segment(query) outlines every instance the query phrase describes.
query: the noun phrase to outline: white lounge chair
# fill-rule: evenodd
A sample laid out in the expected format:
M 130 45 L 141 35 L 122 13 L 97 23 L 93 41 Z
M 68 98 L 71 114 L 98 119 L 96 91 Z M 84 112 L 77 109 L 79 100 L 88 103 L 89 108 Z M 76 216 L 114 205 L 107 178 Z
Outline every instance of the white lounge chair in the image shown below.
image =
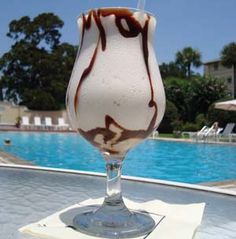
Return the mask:
M 53 126 L 51 117 L 45 117 L 45 128 L 51 130 L 54 128 L 54 124 Z
M 188 136 L 190 139 L 194 140 L 193 139 L 197 140 L 202 139 L 204 135 L 207 131 L 209 129 L 208 126 L 203 126 L 199 131 L 195 132 L 187 131 L 183 131 L 182 133 L 182 137 L 186 138 L 184 137 Z
M 62 130 L 68 130 L 69 128 L 69 124 L 65 123 L 64 118 L 60 117 L 59 119 L 58 117 L 58 122 L 57 129 Z
M 159 134 L 160 133 L 156 130 L 152 132 L 154 133 L 151 134 L 152 139 L 154 139 L 158 138 Z
M 233 135 L 234 126 L 235 128 L 235 123 L 228 123 L 222 132 L 222 134 L 221 132 L 218 136 L 218 140 L 221 140 L 226 139 L 230 142 L 232 142 L 232 137 L 236 135 L 234 133 Z
M 198 136 L 196 137 L 200 137 L 201 139 L 201 137 L 207 135 L 205 134 L 209 131 L 209 127 L 207 126 L 203 126 L 200 131 L 198 131 L 196 135 Z
M 212 141 L 210 140 L 217 141 L 218 141 L 218 136 L 223 129 L 224 128 L 217 128 L 217 129 L 212 126 L 213 127 L 209 128 L 205 134 L 205 140 L 208 141 Z
M 36 128 L 37 129 L 42 129 L 43 127 L 43 125 L 41 123 L 41 118 L 37 116 L 35 116 L 34 119 L 34 125 Z
M 29 122 L 29 117 L 27 116 L 23 116 L 22 119 L 21 127 L 25 129 L 29 129 L 31 126 Z

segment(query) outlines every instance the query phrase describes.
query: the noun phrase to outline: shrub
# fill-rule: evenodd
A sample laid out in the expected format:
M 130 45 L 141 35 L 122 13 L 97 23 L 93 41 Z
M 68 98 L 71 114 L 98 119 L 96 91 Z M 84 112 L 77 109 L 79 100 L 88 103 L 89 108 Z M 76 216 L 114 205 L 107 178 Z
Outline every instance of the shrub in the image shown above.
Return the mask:
M 207 119 L 204 115 L 205 114 L 200 114 L 196 116 L 195 121 L 199 128 L 202 128 L 203 126 L 208 124 L 208 120 Z
M 199 126 L 199 125 L 195 123 L 188 122 L 184 124 L 182 128 L 183 131 L 194 131 L 192 132 L 198 131 L 200 127 Z
M 182 121 L 177 119 L 178 120 L 174 120 L 171 124 L 172 128 L 173 126 L 173 131 L 182 131 L 183 129 L 183 122 Z
M 166 103 L 166 109 L 164 117 L 158 129 L 159 132 L 162 133 L 172 133 L 173 129 L 172 122 L 179 119 L 179 114 L 177 109 L 175 105 L 175 104 L 170 101 L 167 100 Z

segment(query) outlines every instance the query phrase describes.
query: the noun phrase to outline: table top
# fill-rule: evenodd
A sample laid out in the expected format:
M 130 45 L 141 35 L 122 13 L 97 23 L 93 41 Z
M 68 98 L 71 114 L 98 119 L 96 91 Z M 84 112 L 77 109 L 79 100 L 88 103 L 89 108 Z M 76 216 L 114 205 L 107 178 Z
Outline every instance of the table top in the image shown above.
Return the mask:
M 30 239 L 34 237 L 24 235 L 18 232 L 18 228 L 41 219 L 80 201 L 92 198 L 103 197 L 105 193 L 105 177 L 99 175 L 45 170 L 20 167 L 8 167 L 0 166 L 0 239 Z M 181 186 L 173 183 L 169 185 L 156 180 L 128 179 L 122 179 L 122 191 L 124 196 L 132 200 L 142 202 L 157 199 L 162 200 L 168 203 L 183 204 L 206 202 L 206 206 L 201 226 L 198 229 L 194 238 L 197 239 L 236 239 L 236 196 L 222 193 L 205 190 Z

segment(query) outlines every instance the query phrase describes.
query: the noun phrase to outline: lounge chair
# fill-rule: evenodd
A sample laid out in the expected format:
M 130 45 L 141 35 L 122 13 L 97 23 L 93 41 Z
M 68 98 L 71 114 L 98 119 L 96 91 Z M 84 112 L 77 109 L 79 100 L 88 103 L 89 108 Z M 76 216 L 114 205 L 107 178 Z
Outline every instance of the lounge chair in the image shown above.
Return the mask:
M 201 136 L 206 134 L 209 130 L 209 127 L 207 126 L 203 126 L 200 131 L 197 132 L 197 136 Z
M 54 124 L 53 126 L 51 117 L 45 117 L 45 128 L 49 130 L 55 129 L 54 128 Z
M 31 126 L 29 122 L 29 117 L 27 116 L 23 116 L 22 119 L 21 127 L 24 129 L 29 129 Z
M 64 118 L 60 117 L 59 119 L 58 117 L 58 122 L 57 129 L 62 130 L 68 130 L 69 128 L 69 124 L 65 123 Z
M 222 134 L 221 132 L 218 136 L 218 140 L 222 140 L 226 139 L 230 142 L 232 142 L 232 137 L 236 135 L 234 133 L 233 135 L 233 130 L 235 126 L 235 123 L 228 123 L 222 132 Z
M 205 134 L 209 129 L 209 127 L 207 126 L 203 126 L 199 131 L 195 132 L 186 131 L 182 132 L 182 137 L 185 137 L 186 135 L 189 136 L 190 139 L 192 140 L 196 140 L 196 141 L 200 140 L 204 138 Z
M 158 138 L 159 134 L 160 133 L 156 130 L 151 134 L 151 138 L 154 139 Z
M 212 140 L 214 141 L 218 141 L 218 138 L 217 137 L 219 134 L 223 129 L 224 128 L 220 128 L 217 121 L 215 122 L 214 122 L 210 128 L 205 128 L 202 133 L 202 138 L 204 141 L 208 141 Z
M 208 141 L 212 141 L 210 140 L 217 141 L 218 141 L 218 136 L 221 132 L 223 129 L 224 128 L 214 128 L 214 124 L 205 134 L 205 140 Z
M 41 123 L 41 118 L 36 116 L 34 118 L 34 127 L 37 129 L 42 129 L 43 127 L 43 125 Z

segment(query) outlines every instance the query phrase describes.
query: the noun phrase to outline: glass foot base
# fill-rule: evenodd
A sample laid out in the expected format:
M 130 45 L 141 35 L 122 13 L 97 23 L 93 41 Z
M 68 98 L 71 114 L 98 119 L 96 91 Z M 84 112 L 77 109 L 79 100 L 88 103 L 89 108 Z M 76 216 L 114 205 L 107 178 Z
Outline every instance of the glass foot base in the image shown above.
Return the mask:
M 155 226 L 155 222 L 148 214 L 144 214 L 139 212 L 131 212 L 125 207 L 121 208 L 118 210 L 112 210 L 112 208 L 108 208 L 103 206 L 96 211 L 90 211 L 79 214 L 74 218 L 73 223 L 75 229 L 83 233 L 88 234 L 94 236 L 98 236 L 108 238 L 127 238 L 136 237 L 140 236 L 145 235 L 152 231 Z

